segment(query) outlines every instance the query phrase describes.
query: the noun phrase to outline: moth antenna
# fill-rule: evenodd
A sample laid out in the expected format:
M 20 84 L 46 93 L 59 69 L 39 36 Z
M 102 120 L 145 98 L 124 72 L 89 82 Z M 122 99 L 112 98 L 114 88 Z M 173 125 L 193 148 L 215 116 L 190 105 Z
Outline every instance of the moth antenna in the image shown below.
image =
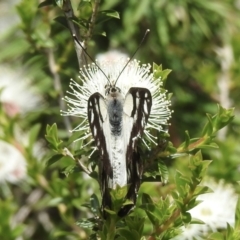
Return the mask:
M 82 49 L 83 51 L 89 58 L 97 67 L 103 74 L 106 78 L 109 84 L 111 85 L 111 83 L 109 79 L 102 69 L 100 67 L 93 59 L 87 52 L 81 43 L 78 39 L 74 33 L 73 35 L 72 35 L 74 39 L 79 45 Z
M 140 43 L 130 59 L 129 59 L 119 74 L 115 82 L 114 86 L 116 86 L 116 84 L 120 77 L 123 72 L 129 63 L 133 58 L 137 52 L 140 48 L 144 41 L 147 35 L 150 31 L 150 29 L 147 29 L 145 32 L 145 33 Z

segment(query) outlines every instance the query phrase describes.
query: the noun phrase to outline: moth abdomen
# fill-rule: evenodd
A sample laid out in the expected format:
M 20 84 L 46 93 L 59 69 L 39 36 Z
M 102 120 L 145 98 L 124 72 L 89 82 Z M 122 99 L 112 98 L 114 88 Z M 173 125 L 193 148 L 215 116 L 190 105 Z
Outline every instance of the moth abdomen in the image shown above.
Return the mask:
M 122 101 L 118 100 L 117 98 L 113 98 L 108 100 L 108 108 L 109 120 L 111 132 L 114 136 L 120 136 L 122 131 L 122 121 L 123 109 L 123 105 Z

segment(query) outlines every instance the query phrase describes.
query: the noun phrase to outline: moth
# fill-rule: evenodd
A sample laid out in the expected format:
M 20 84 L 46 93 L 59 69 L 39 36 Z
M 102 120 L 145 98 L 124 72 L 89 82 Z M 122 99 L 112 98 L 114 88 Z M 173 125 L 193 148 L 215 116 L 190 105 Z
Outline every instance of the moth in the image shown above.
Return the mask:
M 102 196 L 102 209 L 108 208 L 111 209 L 112 201 L 111 203 L 110 189 L 114 189 L 118 185 L 121 187 L 128 185 L 130 186 L 127 193 L 126 198 L 130 200 L 133 204 L 124 205 L 117 214 L 121 217 L 126 216 L 136 203 L 137 195 L 141 182 L 143 168 L 141 159 L 137 149 L 137 143 L 139 139 L 143 134 L 146 125 L 151 111 L 152 101 L 152 97 L 150 92 L 147 88 L 131 87 L 125 96 L 121 93 L 121 89 L 116 86 L 117 80 L 113 85 L 109 82 L 105 88 L 105 96 L 103 96 L 98 92 L 91 95 L 88 101 L 88 119 L 91 131 L 100 155 L 99 171 Z

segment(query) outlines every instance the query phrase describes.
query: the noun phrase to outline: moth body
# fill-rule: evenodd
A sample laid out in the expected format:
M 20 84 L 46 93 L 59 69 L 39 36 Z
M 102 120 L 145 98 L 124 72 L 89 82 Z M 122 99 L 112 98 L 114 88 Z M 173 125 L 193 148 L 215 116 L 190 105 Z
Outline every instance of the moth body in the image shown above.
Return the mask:
M 137 151 L 137 139 L 142 136 L 146 124 L 151 110 L 152 102 L 152 97 L 150 91 L 145 88 L 137 88 L 133 87 L 124 95 L 122 94 L 120 89 L 114 85 L 106 86 L 105 96 L 103 96 L 98 92 L 91 95 L 88 101 L 88 118 L 91 130 L 97 146 L 99 150 L 101 159 L 99 163 L 99 172 L 103 199 L 102 204 L 103 210 L 106 206 L 111 209 L 111 198 L 109 188 L 115 189 L 118 184 L 121 187 L 128 185 L 130 185 L 126 198 L 132 201 L 134 203 L 123 206 L 118 213 L 119 216 L 125 216 L 132 208 L 136 202 L 137 194 L 141 182 L 142 170 L 142 163 L 140 159 L 140 156 Z

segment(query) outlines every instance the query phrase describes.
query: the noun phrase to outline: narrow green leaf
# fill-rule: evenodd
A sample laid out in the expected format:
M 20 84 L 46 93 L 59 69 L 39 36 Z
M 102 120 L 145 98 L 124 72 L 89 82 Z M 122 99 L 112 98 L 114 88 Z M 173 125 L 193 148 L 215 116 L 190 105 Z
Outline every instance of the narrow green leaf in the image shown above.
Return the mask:
M 29 139 L 29 145 L 30 149 L 32 149 L 35 143 L 40 130 L 41 126 L 40 124 L 38 124 L 34 125 L 30 130 Z
M 73 173 L 74 172 L 76 167 L 76 163 L 74 161 L 74 163 L 70 165 L 66 168 L 65 168 L 63 172 L 67 178 L 71 173 Z M 61 159 L 63 160 L 65 158 L 69 159 L 71 157 L 67 156 L 65 156 Z
M 142 235 L 143 227 L 144 227 L 145 217 L 144 218 L 140 217 L 128 217 L 126 218 L 125 219 L 126 225 L 127 225 L 129 229 L 134 229 L 141 235 Z
M 159 161 L 158 164 L 158 169 L 161 176 L 162 182 L 164 184 L 166 184 L 167 183 L 169 178 L 168 177 L 168 169 L 166 165 L 163 161 Z
M 163 46 L 167 45 L 169 42 L 169 34 L 168 29 L 170 28 L 168 28 L 166 19 L 161 15 L 159 15 L 157 19 L 157 29 L 158 37 Z
M 191 221 L 191 214 L 189 212 L 186 212 L 182 213 L 182 219 L 184 223 L 190 223 Z
M 48 206 L 55 206 L 59 205 L 59 202 L 60 204 L 63 200 L 62 197 L 55 197 L 57 198 L 53 198 L 48 202 Z
M 202 221 L 202 220 L 194 218 L 192 218 L 191 223 L 192 224 L 204 224 L 206 223 Z
M 190 139 L 189 132 L 187 131 L 185 131 L 185 136 L 184 149 L 187 149 L 189 145 L 190 141 Z
M 98 214 L 100 207 L 99 201 L 96 195 L 97 194 L 92 194 L 90 198 L 91 210 L 94 214 Z
M 53 2 L 54 4 L 53 0 L 46 0 L 42 2 L 38 5 L 38 8 L 40 8 L 51 5 L 54 5 Z
M 122 228 L 123 229 L 118 229 L 117 233 L 121 235 L 120 236 L 125 238 L 128 239 L 135 240 L 139 240 L 141 236 L 139 236 L 138 232 L 136 230 L 132 229 L 130 230 Z
M 54 19 L 54 20 L 63 26 L 68 29 L 68 24 L 66 18 L 62 16 L 59 16 Z
M 142 195 L 142 203 L 145 204 L 149 203 L 153 203 L 152 199 L 151 198 L 148 194 L 144 193 Z
M 223 234 L 219 232 L 215 232 L 215 233 L 210 234 L 207 239 L 208 240 L 225 240 L 225 239 Z
M 82 219 L 76 222 L 77 227 L 78 226 L 86 229 L 92 229 L 93 228 L 95 224 L 91 221 L 88 219 Z
M 52 156 L 47 160 L 46 165 L 46 167 L 48 167 L 58 161 L 62 158 L 63 158 L 63 155 L 61 154 L 56 154 Z
M 96 19 L 96 24 L 102 23 L 107 21 L 113 18 L 120 19 L 119 13 L 117 11 L 113 10 L 105 10 L 103 11 L 99 11 Z
M 31 45 L 25 39 L 17 38 L 13 38 L 15 39 L 11 39 L 7 45 L 3 48 L 1 48 L 0 61 L 2 62 L 8 59 L 13 59 L 21 56 L 25 54 L 31 49 Z
M 59 8 L 60 6 L 61 10 L 63 6 L 63 1 L 65 0 L 55 0 L 56 3 Z
M 197 196 L 202 194 L 209 193 L 213 192 L 212 189 L 208 188 L 210 187 L 204 186 L 200 186 L 198 185 L 195 189 L 193 196 Z

